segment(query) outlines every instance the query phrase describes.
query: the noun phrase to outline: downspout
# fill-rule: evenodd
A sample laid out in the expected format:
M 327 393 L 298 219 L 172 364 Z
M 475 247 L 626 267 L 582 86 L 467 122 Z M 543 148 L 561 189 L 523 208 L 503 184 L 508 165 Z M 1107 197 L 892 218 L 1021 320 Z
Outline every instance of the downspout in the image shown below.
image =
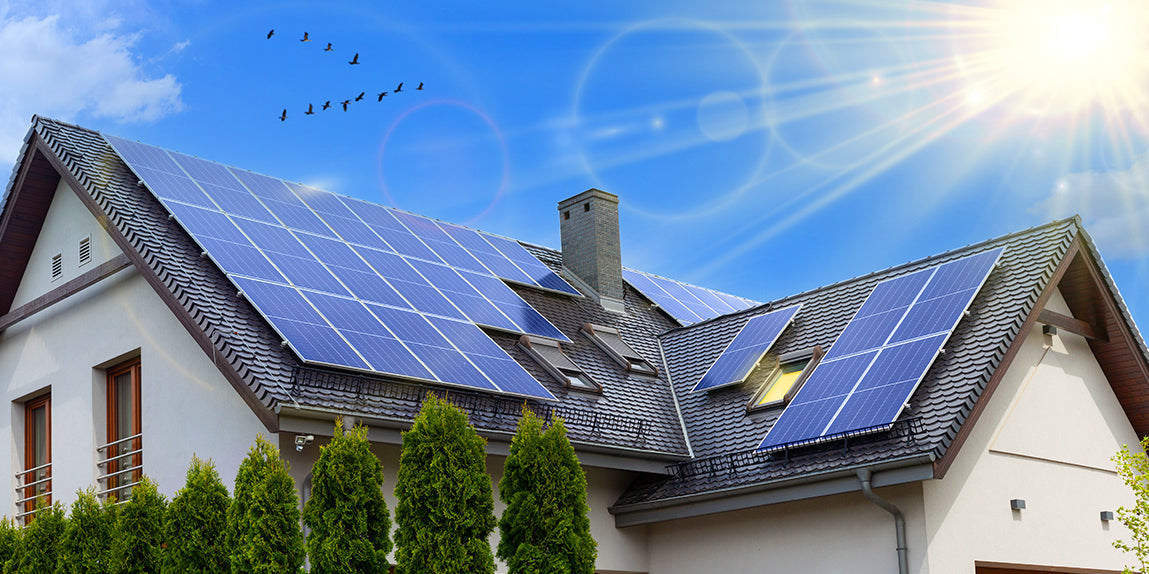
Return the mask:
M 906 538 L 905 520 L 902 512 L 898 507 L 877 495 L 872 488 L 872 471 L 867 468 L 857 469 L 857 475 L 861 483 L 862 492 L 866 499 L 894 516 L 896 534 L 899 574 L 909 574 Z

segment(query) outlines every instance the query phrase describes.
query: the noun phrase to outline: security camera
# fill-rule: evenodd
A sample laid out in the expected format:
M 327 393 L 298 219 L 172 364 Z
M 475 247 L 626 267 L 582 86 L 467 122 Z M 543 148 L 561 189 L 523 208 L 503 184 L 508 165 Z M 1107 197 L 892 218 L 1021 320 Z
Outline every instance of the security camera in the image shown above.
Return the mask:
M 297 435 L 295 439 L 295 447 L 297 452 L 302 452 L 305 446 L 309 444 L 314 441 L 314 435 Z

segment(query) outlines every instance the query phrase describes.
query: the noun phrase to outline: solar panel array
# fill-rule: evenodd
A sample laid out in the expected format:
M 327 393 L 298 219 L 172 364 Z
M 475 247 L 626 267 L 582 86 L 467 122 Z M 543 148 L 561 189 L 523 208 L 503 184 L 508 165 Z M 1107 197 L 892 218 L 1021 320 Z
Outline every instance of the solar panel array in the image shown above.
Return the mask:
M 751 318 L 743 327 L 712 366 L 707 371 L 691 391 L 709 390 L 742 382 L 774 344 L 793 319 L 800 308 L 800 304 Z
M 550 400 L 555 398 L 477 326 L 482 326 L 566 341 L 565 335 L 514 292 L 502 279 L 574 295 L 579 293 L 516 242 L 488 234 L 115 137 L 105 136 L 124 161 L 305 362 L 365 370 Z
M 624 279 L 645 296 L 665 310 L 681 324 L 688 325 L 710 318 L 742 310 L 757 305 L 757 302 L 641 272 L 623 268 Z
M 894 422 L 1001 256 L 1002 247 L 881 282 L 877 285 L 760 444 L 759 451 L 793 443 L 831 437 L 852 431 L 880 427 Z

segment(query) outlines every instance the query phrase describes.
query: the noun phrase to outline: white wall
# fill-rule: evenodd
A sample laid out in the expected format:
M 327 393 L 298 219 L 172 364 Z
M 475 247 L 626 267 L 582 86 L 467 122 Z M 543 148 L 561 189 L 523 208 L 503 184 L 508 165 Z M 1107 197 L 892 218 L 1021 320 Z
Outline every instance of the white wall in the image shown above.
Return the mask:
M 0 333 L 0 386 L 8 402 L 17 401 L 50 387 L 52 395 L 53 485 L 55 499 L 67 503 L 74 499 L 74 490 L 92 485 L 97 473 L 95 447 L 106 442 L 104 398 L 106 380 L 103 369 L 113 361 L 135 355 L 141 357 L 142 382 L 141 397 L 145 473 L 158 481 L 161 490 L 169 495 L 182 486 L 192 452 L 214 459 L 223 478 L 230 485 L 253 437 L 266 429 L 146 282 L 130 267 Z M 74 244 L 72 234 L 60 230 L 90 230 L 95 220 L 69 189 L 63 188 L 56 193 L 43 234 L 35 247 L 32 260 Z M 15 487 L 13 473 L 23 468 L 22 406 L 17 402 L 0 411 L 0 467 Z M 35 298 L 46 287 L 35 263 L 20 291 L 27 298 Z M 114 255 L 94 249 L 95 264 Z M 93 247 L 110 242 L 106 235 L 98 241 L 93 231 Z M 11 502 L 0 507 L 0 513 L 11 514 Z M 7 500 L 15 501 L 13 488 L 8 488 Z
M 35 247 L 31 256 L 21 284 L 15 296 L 12 307 L 14 309 L 113 258 L 121 252 L 110 237 L 62 179 L 57 188 Z M 91 237 L 91 261 L 81 266 L 79 262 L 78 249 L 80 240 L 85 237 Z M 53 281 L 51 277 L 51 257 L 58 253 L 62 255 L 63 271 L 61 278 Z
M 866 500 L 859 491 L 827 497 L 765 506 L 649 525 L 651 574 L 740 573 L 828 573 L 887 574 L 898 571 L 894 522 L 891 515 Z M 901 508 L 907 521 L 908 555 L 911 572 L 924 572 L 925 549 L 923 509 L 920 482 L 878 489 L 877 493 Z
M 1109 458 L 1124 444 L 1137 447 L 1137 438 L 1085 340 L 1062 329 L 1056 337 L 1046 338 L 1038 325 L 1028 336 L 945 478 L 924 483 L 930 570 L 934 574 L 975 573 L 975 562 L 1121 570 L 1124 558 L 1112 547 L 1112 540 L 1129 536 L 1116 521 L 1107 524 L 1100 521 L 1100 512 L 1131 504 L 1131 495 L 1120 481 Z M 1058 292 L 1046 307 L 1064 314 L 1071 313 Z M 1010 511 L 1010 499 L 1025 499 L 1026 510 Z
M 597 571 L 628 572 L 645 572 L 649 570 L 645 527 L 618 529 L 614 527 L 614 521 L 607 508 L 616 501 L 635 474 L 630 472 L 590 467 L 584 467 L 587 478 L 592 535 L 598 543 Z M 294 450 L 294 434 L 281 433 L 279 445 L 282 457 L 287 461 L 301 497 L 305 480 L 318 457 L 320 445 L 328 442 L 330 437 L 319 437 L 301 453 Z M 393 493 L 396 484 L 400 449 L 399 445 L 372 443 L 372 451 L 382 460 L 384 473 L 384 490 L 394 529 L 394 513 L 397 502 Z M 499 499 L 498 482 L 502 476 L 505 457 L 490 454 L 487 458 L 487 469 L 492 478 L 496 517 L 500 516 L 506 507 Z M 497 527 L 490 540 L 493 554 L 498 542 Z M 506 572 L 506 566 L 496 558 L 497 572 Z

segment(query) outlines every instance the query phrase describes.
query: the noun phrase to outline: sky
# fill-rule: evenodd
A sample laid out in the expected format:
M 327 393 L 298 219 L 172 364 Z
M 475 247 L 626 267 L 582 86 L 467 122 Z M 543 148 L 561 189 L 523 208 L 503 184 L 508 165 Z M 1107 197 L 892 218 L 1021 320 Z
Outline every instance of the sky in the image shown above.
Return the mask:
M 764 302 L 1076 214 L 1080 214 L 1139 325 L 1149 325 L 1149 39 L 1149 9 L 1139 0 L 984 0 L 961 2 L 886 0 L 493 2 L 268 1 L 235 3 L 204 0 L 0 0 L 0 170 L 10 171 L 33 113 L 534 243 L 559 248 L 558 202 L 593 186 L 619 195 L 623 265 Z

